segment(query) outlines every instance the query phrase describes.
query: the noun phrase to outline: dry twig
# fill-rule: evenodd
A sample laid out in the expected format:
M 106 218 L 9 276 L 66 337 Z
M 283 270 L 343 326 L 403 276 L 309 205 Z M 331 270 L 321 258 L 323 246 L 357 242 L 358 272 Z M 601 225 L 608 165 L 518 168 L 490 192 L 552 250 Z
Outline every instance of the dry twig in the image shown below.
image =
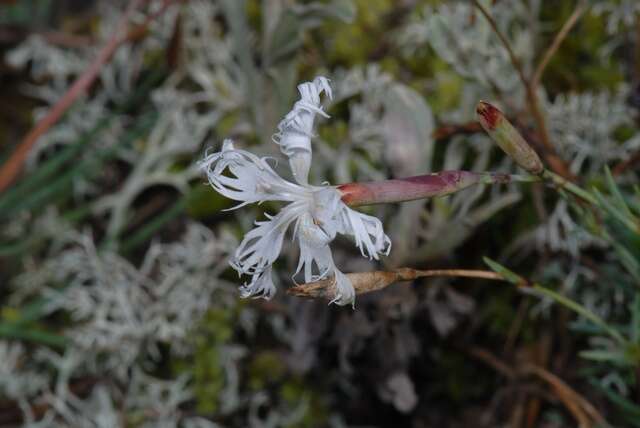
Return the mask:
M 428 277 L 463 277 L 502 281 L 507 281 L 503 276 L 495 272 L 479 270 L 450 269 L 442 270 L 417 270 L 409 268 L 400 268 L 392 271 L 378 271 L 355 273 L 351 273 L 347 275 L 354 287 L 356 294 L 363 294 L 382 289 L 394 283 L 401 281 L 408 281 Z M 326 279 L 324 280 L 298 285 L 287 290 L 288 293 L 299 297 L 318 298 L 333 298 L 336 291 L 334 279 Z
M 554 390 L 559 398 L 576 419 L 580 427 L 589 427 L 593 426 L 591 420 L 595 421 L 598 426 L 608 426 L 604 418 L 591 403 L 557 376 L 543 368 L 529 364 L 524 366 L 521 370 L 523 374 L 533 374 L 548 383 Z
M 132 0 L 122 16 L 111 38 L 100 51 L 95 59 L 83 73 L 79 76 L 68 90 L 50 110 L 46 116 L 38 122 L 24 138 L 0 169 L 0 192 L 4 191 L 15 179 L 20 172 L 30 150 L 42 135 L 46 133 L 62 117 L 78 98 L 90 88 L 98 76 L 102 68 L 112 57 L 119 46 L 131 39 L 146 29 L 149 23 L 163 13 L 172 2 L 172 0 L 165 0 L 162 7 L 155 13 L 148 16 L 146 22 L 129 30 L 129 21 L 133 13 L 141 7 L 147 0 Z
M 553 41 L 545 53 L 542 59 L 536 69 L 531 80 L 531 85 L 535 91 L 538 86 L 542 76 L 548 64 L 555 54 L 564 40 L 586 10 L 587 9 L 587 5 L 585 1 L 581 0 L 576 7 L 570 16 L 556 35 Z
M 541 367 L 533 364 L 526 364 L 521 367 L 513 368 L 493 355 L 489 351 L 479 348 L 472 348 L 468 354 L 482 361 L 493 368 L 511 381 L 522 380 L 528 376 L 535 376 L 549 385 L 557 397 L 576 420 L 580 428 L 589 428 L 595 425 L 604 427 L 609 426 L 604 418 L 590 402 L 556 375 Z
M 509 55 L 510 60 L 519 77 L 525 91 L 527 102 L 527 106 L 537 126 L 541 142 L 545 150 L 544 156 L 547 162 L 553 171 L 572 181 L 576 179 L 571 172 L 567 164 L 560 157 L 551 141 L 551 139 L 544 116 L 540 108 L 536 90 L 536 86 L 532 84 L 533 80 L 528 79 L 521 62 L 515 54 L 511 45 L 506 37 L 499 28 L 496 22 L 486 8 L 477 0 L 473 0 L 473 3 L 485 18 Z M 558 40 L 558 46 L 564 37 L 564 36 Z M 537 67 L 543 71 L 544 68 Z M 555 53 L 556 47 L 552 54 Z M 564 27 L 568 27 L 566 23 Z
M 478 133 L 483 132 L 481 125 L 475 121 L 461 124 L 446 124 L 441 126 L 434 130 L 432 134 L 433 139 L 438 141 L 443 140 L 447 140 L 457 135 L 469 135 Z

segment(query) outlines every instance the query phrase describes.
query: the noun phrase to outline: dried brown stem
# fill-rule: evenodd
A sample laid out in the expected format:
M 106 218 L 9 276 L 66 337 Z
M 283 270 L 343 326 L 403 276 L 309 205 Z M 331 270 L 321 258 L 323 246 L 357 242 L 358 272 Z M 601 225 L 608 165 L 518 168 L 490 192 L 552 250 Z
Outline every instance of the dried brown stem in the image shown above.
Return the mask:
M 363 294 L 378 290 L 400 281 L 408 281 L 428 277 L 462 277 L 483 279 L 501 281 L 506 281 L 503 276 L 495 272 L 479 270 L 449 269 L 427 270 L 417 270 L 409 268 L 400 268 L 392 271 L 378 271 L 355 273 L 351 273 L 347 275 L 354 287 L 356 294 Z M 336 291 L 334 279 L 326 279 L 324 280 L 298 285 L 287 290 L 288 293 L 299 297 L 318 298 L 325 298 L 330 299 L 334 297 Z
M 36 31 L 29 31 L 25 29 L 17 29 L 2 27 L 0 30 L 0 42 L 10 44 L 18 43 L 33 35 L 43 38 L 47 43 L 69 48 L 76 48 L 89 46 L 94 43 L 94 39 L 91 37 L 55 31 L 48 31 L 44 32 Z
M 551 385 L 556 395 L 567 409 L 574 417 L 580 428 L 589 428 L 592 426 L 591 421 L 578 402 L 577 403 L 574 396 L 571 392 L 571 388 L 567 386 L 564 382 L 555 376 L 539 367 L 532 366 L 528 366 L 525 371 L 536 375 Z
M 593 426 L 591 420 L 595 421 L 598 426 L 609 426 L 604 418 L 591 403 L 557 376 L 542 367 L 528 364 L 522 368 L 523 374 L 533 374 L 548 383 L 554 390 L 559 398 L 576 419 L 580 427 L 589 427 Z
M 469 352 L 470 355 L 482 361 L 507 378 L 511 380 L 515 380 L 517 375 L 516 371 L 507 364 L 500 360 L 487 350 L 479 348 L 472 348 Z
M 545 382 L 551 387 L 557 397 L 577 421 L 580 428 L 588 428 L 594 426 L 594 422 L 599 426 L 609 426 L 604 418 L 590 402 L 556 375 L 541 367 L 533 364 L 526 364 L 518 368 L 513 368 L 506 363 L 502 361 L 486 350 L 479 348 L 472 348 L 468 354 L 482 361 L 507 378 L 512 381 L 524 378 L 533 375 Z
M 482 127 L 478 123 L 474 121 L 474 122 L 465 123 L 461 124 L 449 124 L 443 125 L 438 128 L 433 132 L 432 137 L 438 141 L 443 140 L 447 140 L 457 135 L 469 135 L 481 132 L 483 132 Z
M 510 60 L 518 75 L 524 88 L 527 101 L 527 107 L 537 126 L 541 142 L 545 150 L 545 158 L 553 171 L 568 179 L 575 181 L 575 177 L 571 175 L 570 171 L 566 164 L 558 155 L 552 143 L 543 113 L 540 108 L 538 99 L 535 88 L 527 77 L 521 62 L 516 55 L 506 37 L 499 29 L 496 22 L 486 8 L 477 0 L 472 0 L 474 5 L 479 9 L 490 25 L 492 29 L 508 53 Z
M 23 139 L 9 158 L 0 168 L 0 192 L 4 191 L 15 179 L 20 172 L 29 152 L 41 136 L 57 123 L 78 98 L 90 88 L 98 76 L 102 68 L 112 57 L 118 47 L 135 36 L 147 27 L 150 22 L 164 12 L 171 3 L 171 0 L 166 0 L 158 11 L 148 17 L 144 24 L 129 30 L 129 22 L 131 15 L 143 5 L 147 0 L 132 0 L 122 16 L 112 36 L 91 64 L 75 81 L 65 94 L 60 99 Z
M 522 64 L 515 54 L 508 40 L 498 27 L 496 22 L 486 8 L 477 0 L 473 0 L 473 4 L 478 8 L 489 24 L 494 32 L 501 42 L 506 50 L 510 58 L 510 60 L 516 71 L 524 87 L 529 87 L 529 82 L 525 74 Z
M 617 176 L 624 173 L 629 169 L 634 167 L 640 164 L 640 151 L 638 151 L 625 159 L 625 160 L 621 161 L 614 166 L 611 171 L 614 176 Z
M 531 80 L 531 85 L 534 90 L 538 86 L 542 76 L 548 64 L 555 54 L 564 40 L 587 9 L 587 5 L 585 1 L 581 0 L 576 7 L 570 16 L 556 35 L 554 39 L 542 58 L 535 71 Z

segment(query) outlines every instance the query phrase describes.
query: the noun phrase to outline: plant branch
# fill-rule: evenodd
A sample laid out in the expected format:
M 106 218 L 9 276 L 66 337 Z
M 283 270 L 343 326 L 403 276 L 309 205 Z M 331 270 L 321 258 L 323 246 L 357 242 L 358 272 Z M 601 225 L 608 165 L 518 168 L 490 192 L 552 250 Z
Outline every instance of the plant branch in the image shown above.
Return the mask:
M 550 385 L 556 393 L 559 398 L 572 414 L 581 427 L 588 427 L 592 426 L 590 419 L 596 422 L 598 426 L 604 427 L 609 426 L 604 418 L 595 408 L 591 403 L 556 375 L 541 367 L 527 363 L 522 369 L 523 374 L 533 374 Z
M 9 158 L 0 168 L 0 192 L 2 192 L 13 182 L 20 172 L 29 152 L 41 136 L 45 134 L 52 126 L 56 124 L 80 96 L 87 92 L 99 75 L 102 68 L 112 57 L 118 47 L 138 34 L 140 29 L 145 29 L 151 20 L 155 19 L 165 11 L 173 0 L 165 0 L 161 8 L 153 14 L 147 17 L 146 22 L 129 30 L 129 21 L 134 12 L 149 0 L 133 0 L 129 4 L 119 21 L 112 36 L 107 42 L 87 69 L 79 76 L 68 90 L 50 110 L 44 118 L 40 120 L 24 138 Z
M 524 88 L 527 101 L 527 107 L 537 126 L 541 142 L 545 150 L 545 158 L 553 170 L 558 173 L 567 178 L 574 179 L 569 169 L 564 161 L 558 155 L 552 143 L 543 113 L 540 108 L 538 99 L 535 88 L 525 74 L 524 68 L 506 37 L 500 30 L 496 22 L 486 8 L 481 4 L 479 0 L 472 0 L 474 5 L 479 9 L 506 50 Z
M 501 32 L 496 22 L 486 8 L 481 4 L 479 0 L 473 0 L 473 4 L 477 7 L 485 18 L 500 41 L 506 50 L 510 58 L 512 64 L 516 70 L 522 83 L 525 88 L 529 86 L 529 82 L 524 71 L 522 64 L 517 57 L 505 35 Z
M 544 72 L 548 64 L 555 54 L 564 40 L 587 9 L 587 4 L 585 0 L 580 0 L 573 12 L 556 35 L 552 43 L 546 51 L 542 59 L 538 65 L 534 73 L 530 83 L 533 89 L 537 88 Z
M 483 130 L 479 123 L 475 122 L 471 122 L 460 124 L 449 124 L 443 125 L 434 130 L 432 134 L 433 139 L 438 141 L 450 139 L 454 136 L 459 135 L 470 135 L 484 131 Z
M 528 376 L 535 376 L 550 386 L 557 397 L 576 420 L 580 428 L 586 428 L 594 426 L 593 421 L 599 426 L 605 427 L 609 426 L 604 418 L 591 403 L 559 377 L 540 366 L 528 363 L 526 363 L 520 367 L 514 368 L 502 361 L 486 350 L 479 348 L 472 348 L 469 352 L 470 355 L 482 361 L 507 378 L 511 381 L 523 380 Z

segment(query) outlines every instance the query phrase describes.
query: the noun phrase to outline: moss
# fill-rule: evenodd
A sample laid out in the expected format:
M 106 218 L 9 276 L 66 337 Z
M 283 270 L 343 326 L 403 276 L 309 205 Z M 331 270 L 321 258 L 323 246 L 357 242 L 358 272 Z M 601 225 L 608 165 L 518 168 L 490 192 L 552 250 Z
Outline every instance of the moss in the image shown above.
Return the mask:
M 470 364 L 469 358 L 456 350 L 444 351 L 437 360 L 437 365 L 434 369 L 433 373 L 437 376 L 433 383 L 433 390 L 446 397 L 450 404 L 457 405 L 462 405 L 469 400 L 477 398 L 483 398 L 495 377 L 490 373 L 483 377 L 484 372 L 478 372 L 476 364 Z M 475 380 L 469 383 L 469 379 Z
M 192 359 L 174 361 L 173 369 L 176 374 L 187 372 L 191 373 L 193 380 L 193 389 L 196 401 L 196 410 L 203 414 L 215 414 L 219 406 L 219 398 L 225 384 L 225 375 L 222 363 L 222 346 L 229 343 L 233 335 L 233 327 L 235 323 L 235 311 L 219 308 L 221 309 L 209 309 L 195 330 L 193 338 L 195 349 Z
M 301 376 L 288 376 L 286 364 L 279 353 L 272 350 L 263 350 L 255 355 L 249 365 L 248 374 L 248 384 L 250 389 L 254 391 L 276 390 L 279 398 L 279 405 L 290 410 L 304 406 L 305 412 L 301 419 L 294 423 L 287 425 L 288 428 L 301 428 L 325 426 L 329 412 L 323 397 L 326 396 L 316 390 L 317 386 L 309 384 Z
M 306 411 L 301 420 L 295 423 L 288 425 L 287 428 L 309 428 L 321 426 L 326 426 L 328 418 L 329 412 L 326 402 L 322 398 L 323 396 L 313 389 L 299 377 L 294 377 L 283 384 L 280 390 L 280 397 L 289 405 L 293 407 L 299 406 L 302 401 L 306 406 Z
M 19 321 L 21 318 L 21 313 L 18 309 L 10 307 L 4 307 L 0 309 L 0 317 L 3 321 L 12 322 Z
M 508 332 L 512 325 L 513 321 L 516 317 L 516 308 L 518 307 L 513 304 L 513 291 L 504 289 L 500 294 L 493 291 L 491 300 L 484 306 L 484 317 L 488 322 L 488 331 L 492 336 L 503 337 Z
M 190 217 L 196 219 L 202 219 L 212 215 L 220 213 L 221 210 L 232 207 L 234 202 L 224 197 L 215 191 L 209 185 L 201 184 L 196 186 L 190 191 L 187 203 L 187 212 Z
M 280 355 L 272 351 L 262 351 L 255 356 L 251 362 L 249 368 L 249 388 L 256 391 L 262 390 L 283 378 L 286 371 L 286 366 Z
M 435 114 L 454 109 L 459 105 L 460 98 L 462 93 L 464 82 L 463 78 L 457 74 L 452 72 L 450 67 L 440 60 L 434 61 L 434 68 L 436 72 L 435 77 L 435 84 L 431 92 L 427 98 L 430 106 Z
M 336 120 L 334 123 L 323 126 L 318 129 L 318 133 L 321 139 L 325 141 L 333 148 L 339 147 L 340 143 L 345 140 L 349 138 L 349 131 L 347 123 L 343 121 Z
M 245 4 L 245 11 L 247 22 L 249 28 L 254 29 L 259 35 L 262 29 L 262 2 L 259 0 L 248 0 Z
M 549 64 L 543 78 L 544 87 L 552 94 L 569 90 L 585 90 L 614 89 L 624 78 L 621 69 L 612 57 L 605 59 L 600 53 L 603 46 L 608 42 L 609 38 L 603 17 L 592 14 L 586 14 L 579 22 L 560 47 L 558 51 Z M 559 7 L 543 9 L 545 13 L 544 20 L 552 22 L 552 28 L 560 28 L 573 10 L 573 2 L 564 2 Z M 545 44 L 550 44 L 555 32 L 551 30 Z
M 240 114 L 237 112 L 231 112 L 226 114 L 220 119 L 215 128 L 216 133 L 219 135 L 231 135 L 233 129 L 238 122 L 240 118 Z
M 384 27 L 383 19 L 395 4 L 389 0 L 354 0 L 357 9 L 356 18 L 353 24 L 347 25 L 335 20 L 327 21 L 320 29 L 321 37 L 331 49 L 326 52 L 329 61 L 344 64 L 351 64 L 367 62 L 372 53 L 380 46 L 380 41 L 384 35 L 383 31 Z
M 635 130 L 632 126 L 628 125 L 621 125 L 615 129 L 613 137 L 619 142 L 624 142 L 632 138 L 635 134 Z

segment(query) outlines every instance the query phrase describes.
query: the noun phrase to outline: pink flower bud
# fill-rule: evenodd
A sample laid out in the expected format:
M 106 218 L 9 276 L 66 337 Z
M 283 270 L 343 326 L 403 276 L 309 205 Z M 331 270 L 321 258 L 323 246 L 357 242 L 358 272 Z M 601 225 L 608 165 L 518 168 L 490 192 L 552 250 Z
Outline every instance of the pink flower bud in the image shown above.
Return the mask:
M 510 175 L 495 173 L 476 173 L 467 171 L 453 170 L 418 176 L 374 182 L 350 183 L 337 186 L 337 190 L 342 194 L 342 201 L 349 206 L 357 206 L 387 203 L 402 202 L 446 195 L 462 190 L 470 186 L 481 183 L 487 184 L 492 183 L 508 183 L 511 179 Z

